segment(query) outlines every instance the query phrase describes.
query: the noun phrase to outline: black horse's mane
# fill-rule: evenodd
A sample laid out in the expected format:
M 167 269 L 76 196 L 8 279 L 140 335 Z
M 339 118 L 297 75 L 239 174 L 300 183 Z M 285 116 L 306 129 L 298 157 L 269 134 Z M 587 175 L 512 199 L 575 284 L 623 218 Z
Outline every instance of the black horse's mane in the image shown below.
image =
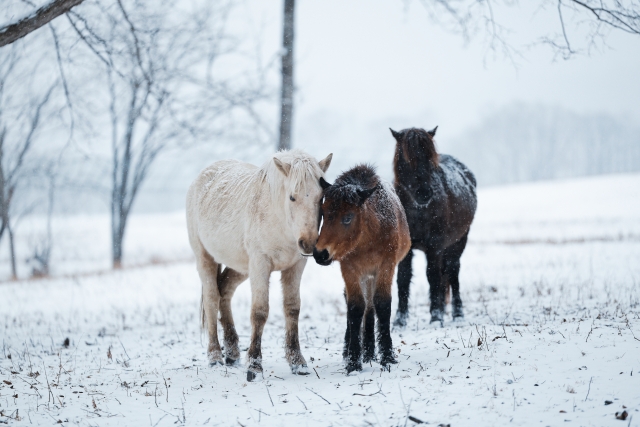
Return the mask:
M 375 167 L 369 164 L 360 164 L 341 174 L 332 185 L 325 190 L 325 194 L 328 198 L 346 201 L 348 203 L 357 205 L 360 200 L 359 191 L 371 190 L 380 184 L 380 180 L 376 173 Z
M 399 134 L 401 138 L 396 141 L 398 142 L 394 160 L 396 165 L 401 154 L 406 163 L 410 164 L 411 168 L 415 169 L 418 163 L 426 161 L 437 167 L 439 162 L 439 158 L 433 138 L 431 133 L 421 128 L 411 128 L 403 130 Z

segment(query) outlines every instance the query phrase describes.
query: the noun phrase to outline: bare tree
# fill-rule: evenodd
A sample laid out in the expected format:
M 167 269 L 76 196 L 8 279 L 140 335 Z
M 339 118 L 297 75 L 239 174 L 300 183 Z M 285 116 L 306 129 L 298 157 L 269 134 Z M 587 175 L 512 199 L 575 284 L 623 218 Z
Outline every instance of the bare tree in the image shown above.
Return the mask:
M 175 12 L 180 3 L 166 0 L 161 7 L 151 8 L 147 0 L 136 0 L 125 4 L 119 0 L 103 3 L 86 2 L 85 15 L 71 14 L 68 19 L 74 30 L 100 64 L 100 75 L 105 85 L 110 134 L 111 160 L 111 187 L 110 196 L 112 261 L 114 268 L 120 267 L 123 259 L 123 244 L 128 219 L 139 191 L 157 157 L 168 149 L 187 146 L 201 138 L 214 136 L 220 129 L 215 127 L 219 119 L 231 116 L 236 109 L 250 110 L 254 100 L 263 97 L 260 82 L 255 87 L 233 78 L 221 78 L 213 73 L 213 66 L 224 56 L 234 52 L 234 43 L 227 42 L 224 30 L 225 19 L 229 11 L 229 3 L 225 1 L 197 3 L 194 9 Z
M 554 52 L 566 60 L 577 54 L 588 52 L 590 48 L 606 41 L 609 32 L 613 30 L 640 36 L 640 1 L 636 0 L 544 0 L 535 6 L 541 9 L 551 9 L 556 16 L 556 32 L 538 34 L 536 42 L 550 45 Z M 496 18 L 495 7 L 515 7 L 519 3 L 506 0 L 488 0 L 484 1 L 464 0 L 420 0 L 433 20 L 452 30 L 460 33 L 466 41 L 478 34 L 483 34 L 486 38 L 488 46 L 492 51 L 499 52 L 512 59 L 519 52 L 509 43 L 510 23 L 501 22 Z M 577 33 L 576 40 L 572 41 L 572 33 Z
M 47 24 L 59 16 L 68 12 L 74 7 L 85 1 L 83 0 L 53 0 L 14 23 L 0 27 L 0 47 L 10 44 Z
M 293 80 L 294 62 L 293 52 L 294 44 L 294 34 L 295 0 L 284 0 L 283 29 L 282 50 L 281 54 L 282 60 L 281 72 L 282 76 L 280 109 L 281 107 L 280 122 L 280 129 L 278 146 L 278 150 L 291 149 L 291 139 L 293 112 L 294 78 Z
M 37 166 L 29 165 L 28 158 L 33 151 L 40 132 L 45 121 L 44 117 L 47 113 L 45 109 L 51 101 L 53 92 L 58 83 L 53 84 L 41 94 L 33 96 L 25 101 L 24 94 L 17 95 L 8 93 L 8 89 L 18 87 L 20 83 L 24 83 L 23 76 L 18 69 L 19 56 L 16 49 L 12 49 L 1 56 L 0 67 L 0 218 L 0 242 L 6 232 L 8 236 L 12 275 L 15 280 L 17 276 L 16 255 L 14 238 L 15 224 L 18 218 L 32 210 L 33 206 L 23 207 L 22 211 L 18 212 L 15 206 L 16 197 L 21 189 L 26 190 L 30 179 L 37 175 L 38 170 Z

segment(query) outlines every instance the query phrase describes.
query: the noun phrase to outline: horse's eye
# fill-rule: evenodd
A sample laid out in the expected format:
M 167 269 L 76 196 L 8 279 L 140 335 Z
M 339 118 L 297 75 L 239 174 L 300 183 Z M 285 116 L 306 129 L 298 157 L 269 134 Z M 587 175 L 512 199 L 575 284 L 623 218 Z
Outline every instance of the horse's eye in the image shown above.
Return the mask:
M 289 197 L 292 202 L 295 202 L 296 200 L 291 194 L 290 197 Z
M 348 214 L 342 218 L 342 224 L 347 225 L 349 225 L 351 222 L 353 218 L 353 214 Z

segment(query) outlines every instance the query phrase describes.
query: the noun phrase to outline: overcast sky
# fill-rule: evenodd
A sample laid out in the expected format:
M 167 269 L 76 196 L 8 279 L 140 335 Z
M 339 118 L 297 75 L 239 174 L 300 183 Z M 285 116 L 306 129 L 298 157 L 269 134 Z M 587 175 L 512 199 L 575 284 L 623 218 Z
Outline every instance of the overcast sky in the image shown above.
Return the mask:
M 453 136 L 480 120 L 485 112 L 518 101 L 562 106 L 577 112 L 603 112 L 640 122 L 640 37 L 613 32 L 607 40 L 609 47 L 567 60 L 555 58 L 552 50 L 546 45 L 531 46 L 541 37 L 559 29 L 555 7 L 548 10 L 527 9 L 522 6 L 509 7 L 494 3 L 497 19 L 512 31 L 506 38 L 523 56 L 515 58 L 517 65 L 502 55 L 489 52 L 483 35 L 477 35 L 466 45 L 460 35 L 450 33 L 432 21 L 419 1 L 385 0 L 298 0 L 296 14 L 296 82 L 297 86 L 296 125 L 300 126 L 322 111 L 362 121 L 375 121 L 392 117 L 402 126 L 441 126 L 441 131 Z M 238 11 L 243 15 L 250 12 L 252 29 L 260 33 L 265 52 L 273 52 L 281 41 L 281 2 L 259 2 L 246 0 Z M 584 47 L 584 33 L 569 23 L 569 38 L 575 46 Z M 425 117 L 425 122 L 416 122 L 421 117 Z

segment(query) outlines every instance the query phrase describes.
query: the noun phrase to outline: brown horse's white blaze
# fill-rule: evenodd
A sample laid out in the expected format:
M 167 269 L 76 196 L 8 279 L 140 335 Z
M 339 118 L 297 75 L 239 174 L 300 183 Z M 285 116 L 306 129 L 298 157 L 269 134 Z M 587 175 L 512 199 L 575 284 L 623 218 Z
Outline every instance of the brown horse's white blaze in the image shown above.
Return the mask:
M 392 281 L 395 267 L 405 256 L 411 245 L 408 226 L 402 206 L 391 185 L 381 181 L 371 166 L 359 165 L 344 173 L 331 185 L 322 180 L 325 199 L 322 206 L 323 224 L 314 254 L 317 264 L 328 265 L 334 260 L 340 262 L 342 275 L 345 282 L 345 294 L 347 305 L 347 325 L 344 352 L 347 373 L 362 369 L 362 360 L 366 363 L 375 359 L 374 311 L 378 321 L 378 344 L 379 362 L 384 366 L 396 362 L 390 334 L 391 294 Z M 364 331 L 362 344 L 360 329 L 364 322 Z M 361 360 L 362 346 L 365 352 Z
M 319 210 L 323 194 L 319 181 L 331 163 L 331 154 L 319 162 L 300 150 L 278 152 L 274 158 L 260 167 L 231 160 L 217 162 L 201 172 L 189 189 L 187 197 L 187 223 L 190 243 L 196 258 L 196 263 L 202 284 L 202 324 L 208 329 L 209 343 L 207 353 L 211 364 L 223 364 L 223 355 L 217 336 L 218 311 L 224 334 L 226 364 L 233 364 L 241 357 L 231 309 L 231 299 L 237 287 L 249 277 L 252 293 L 251 315 L 252 331 L 248 355 L 247 379 L 251 382 L 262 369 L 261 337 L 269 312 L 269 278 L 272 271 L 281 271 L 286 329 L 285 355 L 294 374 L 309 374 L 306 363 L 301 353 L 298 336 L 298 320 L 300 309 L 300 281 L 306 262 L 305 256 L 311 253 L 318 237 Z

